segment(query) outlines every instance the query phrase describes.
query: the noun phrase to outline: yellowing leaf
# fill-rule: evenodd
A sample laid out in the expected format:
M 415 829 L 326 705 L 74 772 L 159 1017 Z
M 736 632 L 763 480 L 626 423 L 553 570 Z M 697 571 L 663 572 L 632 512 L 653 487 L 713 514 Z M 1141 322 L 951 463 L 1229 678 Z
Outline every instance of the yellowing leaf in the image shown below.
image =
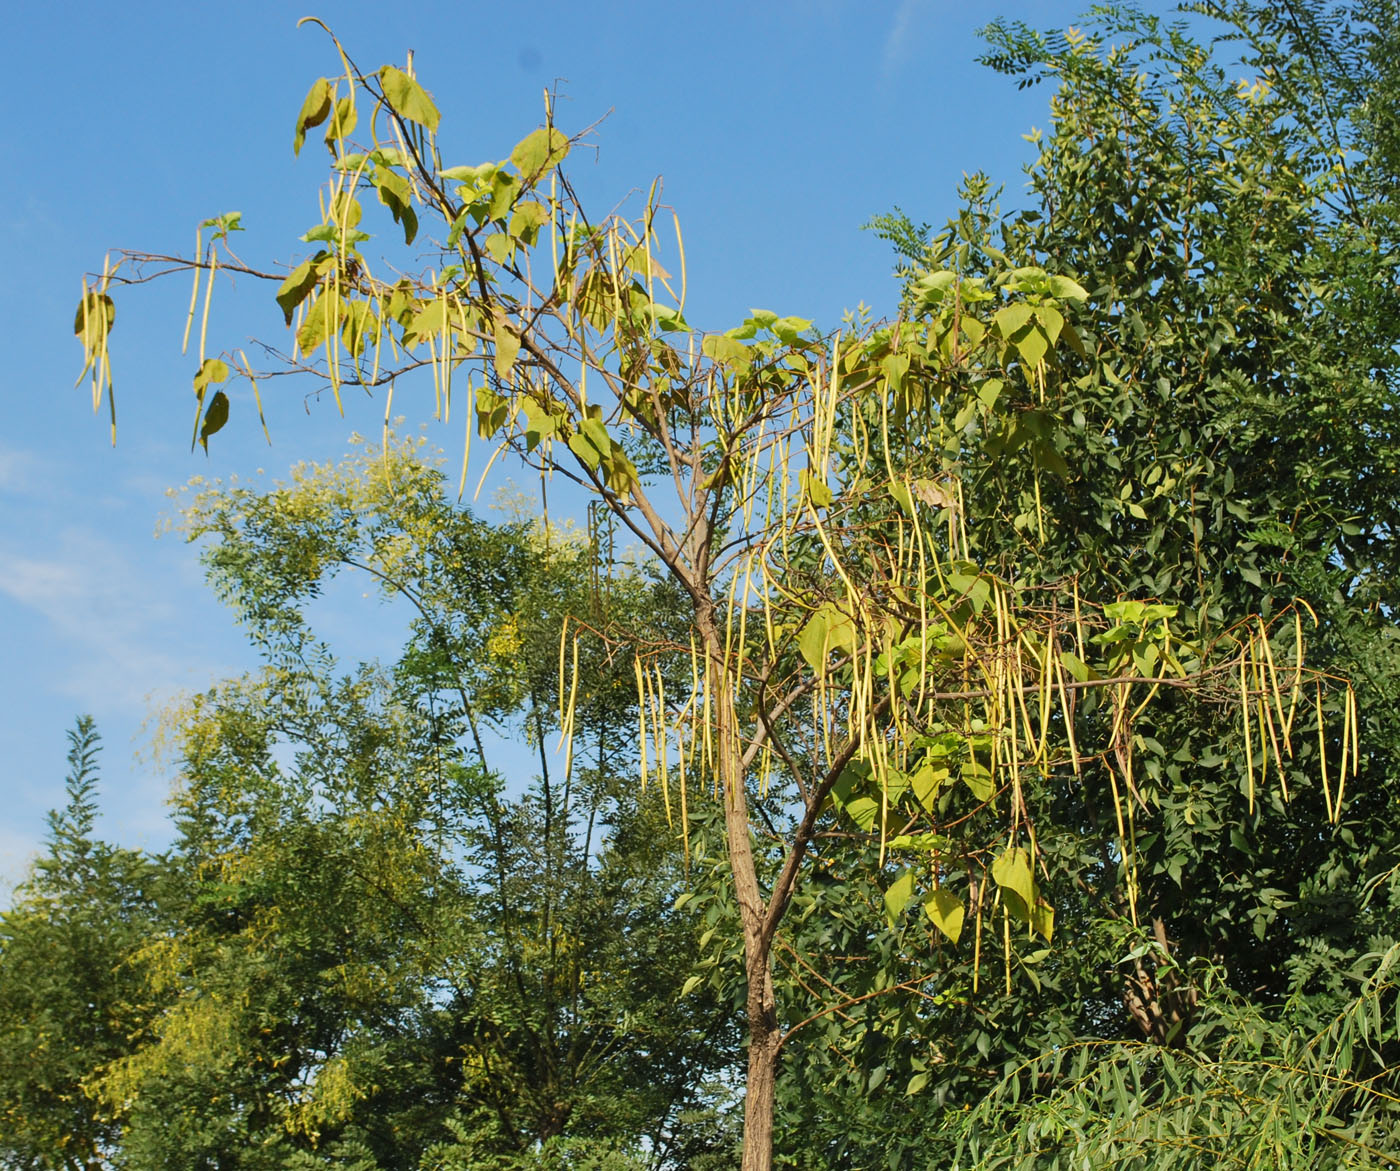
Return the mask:
M 97 346 L 104 335 L 110 332 L 114 323 L 115 313 L 114 302 L 110 296 L 89 290 L 80 301 L 75 317 L 74 332 L 88 350 Z
M 950 769 L 946 767 L 936 767 L 927 762 L 910 776 L 910 783 L 915 797 L 924 808 L 932 815 L 940 788 L 950 775 Z
M 521 346 L 520 338 L 502 315 L 495 319 L 494 330 L 495 351 L 494 356 L 494 364 L 497 375 L 504 380 L 508 378 L 515 363 Z
M 1041 328 L 1045 333 L 1049 343 L 1053 346 L 1059 336 L 1064 324 L 1064 316 L 1056 309 L 1048 305 L 1038 306 L 1034 313 Z
M 385 96 L 393 110 L 403 118 L 424 126 L 431 132 L 436 132 L 440 121 L 440 114 L 427 91 L 409 74 L 393 66 L 385 65 L 379 72 L 379 78 Z
M 511 160 L 527 180 L 534 178 L 558 163 L 567 155 L 570 145 L 567 136 L 553 127 L 537 129 L 516 145 L 511 154 Z
M 330 114 L 332 102 L 332 88 L 328 79 L 320 78 L 312 85 L 297 116 L 294 135 L 294 153 L 298 153 L 304 143 L 306 130 L 322 123 Z
M 1038 328 L 1030 328 L 1014 342 L 1023 361 L 1029 366 L 1033 368 L 1038 366 L 1048 351 L 1048 343 L 1044 334 Z
M 1035 904 L 1031 909 L 1030 926 L 1048 941 L 1052 939 L 1055 913 L 1053 908 L 1044 898 L 1038 898 Z
M 318 279 L 317 263 L 328 254 L 319 251 L 314 258 L 302 262 L 292 271 L 280 286 L 276 294 L 277 302 L 284 312 L 285 322 L 290 327 L 297 307 L 315 287 Z
M 815 507 L 822 508 L 829 506 L 834 498 L 832 490 L 825 481 L 817 478 L 813 474 L 809 468 L 800 472 L 799 479 L 803 491 L 808 496 Z
M 964 923 L 965 911 L 962 901 L 954 894 L 945 888 L 939 888 L 926 895 L 923 900 L 923 909 L 929 919 L 939 931 L 953 943 L 957 943 Z
M 741 370 L 747 369 L 751 361 L 752 355 L 750 348 L 737 339 L 720 334 L 706 336 L 702 341 L 702 352 L 708 357 L 732 369 Z
M 1003 339 L 1009 339 L 1027 325 L 1031 318 L 1032 312 L 1031 307 L 1018 303 L 1006 306 L 996 312 L 994 319 L 997 327 Z
M 227 365 L 223 360 L 211 358 L 204 361 L 193 380 L 193 385 L 196 396 L 202 400 L 206 387 L 212 383 L 221 383 L 227 380 L 229 376 L 229 370 Z
M 810 667 L 815 671 L 820 667 L 825 658 L 828 629 L 828 620 L 823 612 L 817 611 L 804 626 L 798 640 L 799 650 Z
M 887 917 L 892 924 L 903 911 L 912 896 L 914 876 L 911 870 L 904 870 L 885 892 L 885 904 Z
M 1001 854 L 993 863 L 991 869 L 992 878 L 1001 889 L 1004 904 L 1012 915 L 1024 922 L 1031 922 L 1032 909 L 1036 904 L 1035 886 L 1029 853 L 1022 847 L 1012 847 Z

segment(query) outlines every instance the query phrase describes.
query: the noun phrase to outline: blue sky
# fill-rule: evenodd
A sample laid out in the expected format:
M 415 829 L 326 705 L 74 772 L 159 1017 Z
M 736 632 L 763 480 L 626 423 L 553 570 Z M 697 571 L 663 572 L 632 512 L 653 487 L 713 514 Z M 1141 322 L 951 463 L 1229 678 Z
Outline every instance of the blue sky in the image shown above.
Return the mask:
M 861 300 L 885 313 L 895 300 L 889 249 L 859 226 L 894 204 L 935 223 L 953 212 L 962 173 L 985 169 L 1017 200 L 1031 149 L 1021 136 L 1047 121 L 1047 88 L 1025 90 L 975 64 L 976 28 L 999 13 L 1047 26 L 1071 25 L 1082 4 L 1006 0 L 997 8 L 944 0 L 760 0 L 753 4 L 499 3 L 330 4 L 318 10 L 273 3 L 54 3 L 8 9 L 8 150 L 0 215 L 0 317 L 6 336 L 0 444 L 0 898 L 41 842 L 44 811 L 61 800 L 66 730 L 79 712 L 92 712 L 105 739 L 103 834 L 126 844 L 157 848 L 168 840 L 163 804 L 172 778 L 150 749 L 149 716 L 181 694 L 255 665 L 231 619 L 204 586 L 196 552 L 174 536 L 153 537 L 172 507 L 165 492 L 193 477 L 282 476 L 295 461 L 337 459 L 352 431 L 378 433 L 382 402 L 304 403 L 303 390 L 279 387 L 264 396 L 274 445 L 267 447 L 243 397 L 207 457 L 189 452 L 194 357 L 179 354 L 188 286 L 183 279 L 126 291 L 112 338 L 119 420 L 115 450 L 85 388 L 74 389 L 80 354 L 71 332 L 80 279 L 111 247 L 188 253 L 200 219 L 238 208 L 247 229 L 238 250 L 254 263 L 296 262 L 299 235 L 314 223 L 321 166 L 312 138 L 299 161 L 290 152 L 292 120 L 311 81 L 337 68 L 325 35 L 295 19 L 315 10 L 365 70 L 415 51 L 416 70 L 444 113 L 442 145 L 449 164 L 500 158 L 541 119 L 541 91 L 558 82 L 560 125 L 577 130 L 602 117 L 596 152 L 577 152 L 570 166 L 588 203 L 604 211 L 660 175 L 685 228 L 692 324 L 725 329 L 757 306 L 830 324 Z M 399 633 L 396 615 L 362 599 L 351 583 L 322 606 L 326 629 L 348 659 L 391 653 Z M 219 286 L 209 341 L 214 352 L 282 331 L 269 295 Z M 431 389 L 395 399 L 413 424 L 431 415 Z M 456 428 L 428 433 L 451 452 L 461 440 Z

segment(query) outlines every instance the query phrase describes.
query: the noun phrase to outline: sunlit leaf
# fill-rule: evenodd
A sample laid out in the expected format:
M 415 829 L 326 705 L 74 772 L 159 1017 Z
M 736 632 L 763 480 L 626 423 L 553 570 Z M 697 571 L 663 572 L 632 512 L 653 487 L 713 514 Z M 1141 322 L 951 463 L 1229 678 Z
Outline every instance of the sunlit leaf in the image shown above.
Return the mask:
M 930 892 L 924 897 L 922 904 L 925 914 L 938 930 L 954 944 L 958 943 L 965 917 L 965 910 L 962 900 L 946 888 L 940 888 Z
M 299 153 L 304 142 L 307 129 L 321 124 L 330 114 L 332 102 L 332 86 L 326 78 L 320 78 L 312 85 L 297 116 L 294 135 L 294 153 Z
M 511 153 L 511 160 L 528 181 L 565 159 L 569 149 L 569 140 L 563 133 L 552 127 L 542 128 L 536 130 L 519 142 Z
M 379 70 L 379 78 L 385 97 L 395 112 L 401 117 L 424 126 L 431 132 L 436 132 L 440 121 L 440 114 L 427 91 L 409 74 L 391 65 L 386 65 Z

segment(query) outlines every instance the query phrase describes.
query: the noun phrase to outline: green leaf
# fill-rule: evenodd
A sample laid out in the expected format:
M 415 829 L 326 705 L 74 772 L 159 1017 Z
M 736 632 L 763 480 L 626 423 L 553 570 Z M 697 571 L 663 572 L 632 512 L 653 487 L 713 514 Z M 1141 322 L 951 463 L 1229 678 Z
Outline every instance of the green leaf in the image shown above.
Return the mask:
M 995 314 L 994 321 L 1003 339 L 1009 340 L 1030 322 L 1033 310 L 1027 305 L 1020 303 L 1015 303 L 1004 307 Z
M 915 797 L 923 808 L 930 814 L 934 813 L 939 789 L 951 774 L 949 768 L 925 763 L 910 776 L 910 784 Z
M 687 996 L 704 982 L 705 978 L 703 975 L 692 975 L 685 980 L 680 993 L 680 997 L 683 998 Z
M 395 112 L 401 117 L 424 126 L 431 132 L 436 132 L 440 121 L 440 114 L 427 91 L 410 75 L 394 66 L 386 65 L 378 73 L 385 97 Z
M 752 357 L 752 350 L 741 341 L 722 334 L 714 334 L 704 337 L 702 344 L 702 353 L 721 364 L 737 371 L 743 371 L 749 367 Z
M 828 632 L 828 619 L 825 613 L 819 610 L 806 622 L 798 639 L 799 650 L 810 667 L 814 670 L 818 670 L 825 660 Z
M 516 145 L 511 154 L 511 160 L 526 180 L 532 180 L 564 159 L 568 153 L 570 145 L 567 136 L 553 127 L 543 128 L 534 131 Z
M 86 348 L 91 349 L 99 344 L 101 337 L 110 332 L 114 324 L 115 306 L 110 296 L 89 290 L 81 300 L 75 315 L 74 332 Z
M 946 888 L 940 888 L 928 893 L 922 901 L 925 914 L 937 929 L 954 944 L 958 942 L 965 918 L 965 910 L 961 899 Z
M 991 874 L 993 879 L 1001 889 L 1004 903 L 1011 915 L 1028 924 L 1032 921 L 1032 910 L 1036 905 L 1035 883 L 1029 853 L 1022 847 L 1011 847 L 1004 852 L 992 863 Z
M 202 400 L 207 386 L 213 383 L 223 383 L 229 378 L 229 369 L 226 363 L 220 359 L 211 358 L 205 360 L 194 377 L 193 382 L 194 391 L 198 399 Z
M 1031 368 L 1037 367 L 1043 359 L 1049 348 L 1047 340 L 1043 333 L 1037 328 L 1032 327 L 1015 340 L 1014 344 L 1022 359 Z
M 497 316 L 494 321 L 494 340 L 495 344 L 494 367 L 497 374 L 503 380 L 509 378 L 521 347 L 521 339 L 503 316 Z
M 224 391 L 218 391 L 210 402 L 202 423 L 199 434 L 199 441 L 207 453 L 208 449 L 208 438 L 222 428 L 227 421 L 229 413 L 229 401 Z
M 306 130 L 322 123 L 330 115 L 333 91 L 330 82 L 324 78 L 320 78 L 312 85 L 304 101 L 296 121 L 294 137 L 294 153 L 298 154 L 304 143 Z
M 242 212 L 238 211 L 233 211 L 201 221 L 200 228 L 214 228 L 216 236 L 226 237 L 229 232 L 246 230 L 241 225 Z
M 993 778 L 989 769 L 977 762 L 968 762 L 960 768 L 960 778 L 978 801 L 984 802 L 990 800 L 992 793 Z
M 1057 275 L 1051 277 L 1049 282 L 1051 291 L 1056 298 L 1066 301 L 1087 301 L 1089 294 L 1083 287 L 1073 280 L 1065 276 Z
M 1060 658 L 1063 665 L 1074 679 L 1082 683 L 1099 678 L 1098 674 L 1076 655 L 1068 651 L 1060 651 Z
M 291 326 L 297 306 L 313 291 L 319 278 L 318 264 L 329 254 L 323 251 L 303 262 L 292 271 L 280 286 L 276 294 L 276 301 L 284 312 L 285 324 Z
M 534 399 L 527 397 L 524 401 L 523 407 L 526 418 L 526 430 L 527 452 L 532 451 L 545 439 L 554 435 L 558 429 L 559 419 L 549 412 Z
M 776 319 L 770 326 L 771 331 L 786 345 L 795 345 L 800 339 L 801 334 L 812 328 L 812 321 L 794 316 L 788 316 Z
M 824 480 L 816 478 L 809 469 L 803 469 L 799 474 L 799 483 L 801 491 L 809 498 L 815 507 L 822 508 L 828 507 L 832 503 L 834 496 L 832 490 Z
M 844 770 L 831 791 L 833 803 L 853 819 L 862 832 L 871 833 L 880 814 L 880 802 L 869 793 L 869 766 L 855 761 Z
M 905 869 L 885 892 L 885 901 L 886 915 L 892 926 L 912 898 L 914 878 L 912 870 Z
M 898 480 L 892 480 L 888 485 L 888 490 L 893 499 L 898 503 L 906 515 L 913 516 L 914 512 L 914 503 L 912 494 L 907 486 Z

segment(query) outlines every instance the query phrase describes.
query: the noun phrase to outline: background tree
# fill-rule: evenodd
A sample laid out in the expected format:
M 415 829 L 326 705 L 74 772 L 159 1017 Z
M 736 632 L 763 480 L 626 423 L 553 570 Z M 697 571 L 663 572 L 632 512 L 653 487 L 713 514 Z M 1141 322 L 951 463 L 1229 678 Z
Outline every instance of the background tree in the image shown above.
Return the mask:
M 5 1167 L 89 1171 L 107 1165 L 125 1122 L 122 1108 L 104 1109 L 90 1091 L 108 1063 L 120 1057 L 149 1026 L 160 1005 L 148 992 L 133 956 L 161 924 L 159 861 L 137 851 L 115 848 L 94 837 L 100 739 L 91 717 L 83 716 L 69 734 L 67 803 L 50 814 L 47 850 L 18 889 L 12 907 L 0 914 L 0 1161 Z
M 1346 1034 L 1358 1016 L 1394 1001 L 1385 957 L 1396 940 L 1395 729 L 1394 533 L 1397 510 L 1395 227 L 1385 131 L 1395 75 L 1385 5 L 1285 5 L 1276 11 L 1243 4 L 1199 6 L 1224 23 L 1215 53 L 1179 27 L 1120 6 L 1075 33 L 1041 34 L 1011 23 L 991 27 L 989 63 L 1028 79 L 1054 79 L 1053 123 L 1030 175 L 1033 206 L 1002 218 L 979 181 L 962 216 L 936 235 L 900 214 L 875 221 L 906 257 L 909 313 L 922 314 L 945 267 L 976 281 L 1010 260 L 1082 273 L 1094 311 L 1079 326 L 1088 353 L 1113 357 L 1100 371 L 1070 352 L 1054 442 L 1058 484 L 1049 495 L 1025 442 L 964 450 L 970 541 L 989 562 L 1053 581 L 1075 572 L 1086 592 L 1160 597 L 1204 637 L 1301 599 L 1310 661 L 1358 682 L 1362 708 L 1349 751 L 1361 750 L 1343 803 L 1319 766 L 1319 750 L 1341 752 L 1330 734 L 1299 744 L 1266 797 L 1259 794 L 1259 744 L 1288 714 L 1251 703 L 1253 753 L 1206 695 L 1164 697 L 1142 716 L 1128 750 L 1137 764 L 1130 822 L 1116 825 L 1110 768 L 1051 781 L 1038 802 L 1042 848 L 1100 861 L 1054 895 L 1062 948 L 1039 969 L 1052 994 L 1016 1014 L 991 1000 L 923 1027 L 929 1044 L 969 1076 L 945 1079 L 965 1102 L 1002 1087 L 976 1119 L 983 1158 L 998 1149 L 987 1133 L 1004 1126 L 1022 1166 L 1065 1155 L 1095 1159 L 1130 1137 L 1112 1120 L 1121 1096 L 1101 1094 L 1115 1079 L 1160 1078 L 1139 1100 L 1182 1145 L 1153 1153 L 1148 1129 L 1131 1141 L 1152 1166 L 1257 1148 L 1279 1159 L 1369 1164 L 1362 1133 L 1381 1151 L 1393 1144 L 1394 1120 L 1384 1113 L 1394 1033 Z M 1278 1111 L 1234 1110 L 1201 1086 L 1280 1105 Z M 1339 1071 L 1378 1092 L 1332 1097 L 1324 1088 Z M 1248 1061 L 1228 1041 L 1242 1029 L 1259 1044 Z M 1051 1095 L 1044 1111 L 1024 1111 L 1016 1103 L 1034 1091 Z M 1228 72 L 1237 49 L 1252 80 L 1236 85 Z M 1077 1046 L 1074 1037 L 1125 1038 L 1124 1046 Z M 1047 1141 L 1045 1127 L 1060 1124 L 1065 1147 Z M 1134 903 L 1145 934 L 1131 937 Z
M 127 1166 L 511 1167 L 557 1157 L 560 1166 L 676 1166 L 691 1154 L 677 1120 L 708 1103 L 706 1081 L 725 1066 L 732 1014 L 707 996 L 676 1003 L 694 953 L 694 930 L 671 909 L 682 880 L 682 854 L 656 798 L 636 793 L 613 741 L 635 722 L 628 669 L 623 692 L 599 663 L 585 702 L 592 744 L 559 779 L 543 740 L 558 733 L 553 696 L 559 623 L 597 606 L 582 540 L 535 524 L 492 528 L 445 501 L 441 475 L 408 446 L 360 454 L 338 467 L 307 467 L 276 488 L 212 487 L 199 493 L 185 512 L 189 538 L 204 538 L 212 580 L 261 643 L 269 664 L 260 675 L 221 686 L 170 713 L 170 738 L 180 771 L 173 878 L 183 910 L 167 933 L 145 944 L 144 967 L 171 1002 L 148 1043 L 124 1055 L 100 1082 L 106 1100 L 130 1104 L 120 1149 Z M 386 598 L 408 599 L 414 615 L 405 652 L 386 670 L 363 666 L 344 675 L 309 623 L 305 607 L 337 574 L 353 567 L 374 578 Z M 619 568 L 608 587 L 610 604 L 664 620 L 668 606 L 646 579 Z M 496 772 L 485 758 L 492 725 L 534 743 L 530 754 Z M 528 765 L 536 747 L 542 772 L 530 786 L 503 778 Z M 551 645 L 545 657 L 526 649 L 543 636 Z

